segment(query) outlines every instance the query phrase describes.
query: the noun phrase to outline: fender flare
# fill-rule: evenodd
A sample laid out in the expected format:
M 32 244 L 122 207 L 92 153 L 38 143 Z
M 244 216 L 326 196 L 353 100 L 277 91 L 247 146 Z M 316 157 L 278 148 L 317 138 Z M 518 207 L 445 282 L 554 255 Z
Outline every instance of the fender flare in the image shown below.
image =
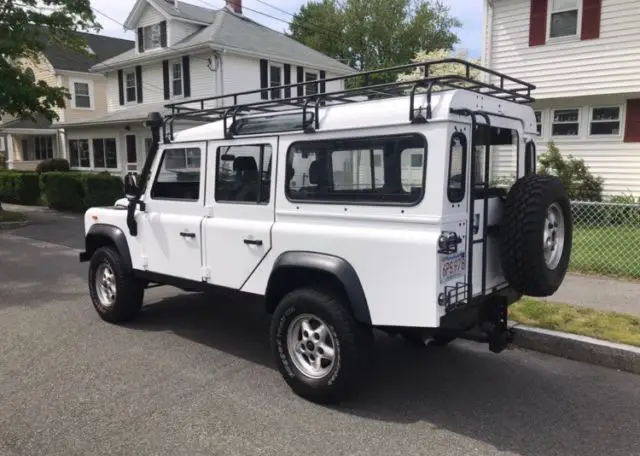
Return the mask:
M 273 289 L 274 281 L 278 271 L 287 268 L 299 268 L 327 273 L 336 278 L 342 285 L 349 301 L 354 318 L 358 321 L 362 323 L 371 325 L 371 318 L 366 298 L 363 287 L 355 270 L 351 264 L 343 258 L 327 254 L 304 251 L 289 251 L 283 253 L 275 260 L 271 274 L 268 282 L 265 296 L 268 297 Z
M 90 261 L 93 254 L 97 249 L 105 245 L 105 239 L 107 239 L 114 245 L 122 260 L 123 265 L 128 272 L 132 270 L 132 265 L 131 256 L 125 233 L 122 229 L 116 226 L 107 224 L 93 224 L 85 237 L 85 251 L 80 254 L 80 262 Z

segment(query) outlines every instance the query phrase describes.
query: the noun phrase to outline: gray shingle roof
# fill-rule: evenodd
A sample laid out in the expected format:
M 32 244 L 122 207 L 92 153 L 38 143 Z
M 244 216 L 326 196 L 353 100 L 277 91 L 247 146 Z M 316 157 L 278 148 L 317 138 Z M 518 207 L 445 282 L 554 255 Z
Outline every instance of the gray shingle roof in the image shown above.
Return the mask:
M 90 58 L 81 54 L 75 53 L 63 47 L 56 43 L 52 43 L 48 45 L 44 52 L 45 56 L 51 63 L 55 69 L 82 72 L 88 72 L 91 67 L 99 63 L 121 54 L 129 49 L 133 49 L 134 41 L 81 32 L 76 33 L 83 37 L 91 49 L 95 54 L 95 58 Z
M 225 8 L 217 10 L 206 10 L 214 15 L 213 23 L 176 44 L 166 51 L 152 54 L 156 58 L 167 53 L 207 46 L 225 48 L 231 51 L 244 52 L 269 59 L 299 64 L 312 68 L 331 70 L 340 74 L 348 74 L 356 72 L 352 68 L 328 56 L 310 48 L 283 34 L 262 25 L 246 17 L 235 13 Z M 145 55 L 137 56 L 133 49 L 95 66 L 94 71 L 100 71 L 106 66 L 117 66 L 126 63 L 130 60 L 145 60 Z M 173 9 L 172 5 L 163 0 L 157 0 L 157 4 L 164 3 L 163 8 Z M 180 2 L 180 8 L 185 8 L 188 4 Z M 190 5 L 201 10 L 207 9 Z
M 169 1 L 165 0 L 156 0 L 155 4 L 165 12 L 173 17 L 199 22 L 203 22 L 212 23 L 214 19 L 215 10 L 195 5 L 181 1 L 178 1 L 178 8 L 174 8 L 173 0 Z

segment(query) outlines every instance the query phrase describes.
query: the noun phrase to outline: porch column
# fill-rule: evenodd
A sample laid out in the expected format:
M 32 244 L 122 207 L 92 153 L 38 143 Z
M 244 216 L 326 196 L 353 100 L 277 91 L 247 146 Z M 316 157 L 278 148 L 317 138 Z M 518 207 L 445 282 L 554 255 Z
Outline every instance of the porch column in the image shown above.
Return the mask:
M 59 129 L 57 134 L 58 156 L 60 158 L 69 160 L 67 149 L 66 134 L 64 129 Z
M 14 160 L 15 160 L 14 154 L 13 139 L 13 135 L 11 134 L 7 134 L 6 137 L 6 146 L 7 152 L 6 163 L 7 169 L 13 169 Z

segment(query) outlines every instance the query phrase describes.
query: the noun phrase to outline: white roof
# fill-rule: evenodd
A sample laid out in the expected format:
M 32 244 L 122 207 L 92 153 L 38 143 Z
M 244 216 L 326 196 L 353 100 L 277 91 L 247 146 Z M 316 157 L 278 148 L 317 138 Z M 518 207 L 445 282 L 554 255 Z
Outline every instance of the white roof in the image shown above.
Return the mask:
M 340 104 L 319 108 L 320 131 L 335 131 L 359 128 L 371 128 L 389 126 L 406 125 L 409 121 L 409 112 L 410 96 Z M 432 115 L 430 122 L 446 121 L 454 119 L 459 120 L 461 116 L 450 113 L 450 109 L 481 109 L 489 113 L 496 113 L 523 120 L 524 134 L 537 135 L 535 114 L 531 106 L 499 99 L 462 89 L 432 93 L 431 101 Z M 224 140 L 224 122 L 219 120 L 177 132 L 174 136 L 174 142 Z M 415 109 L 427 106 L 427 94 L 417 94 L 415 98 Z M 491 116 L 492 125 L 504 124 L 505 120 L 498 116 Z M 485 123 L 484 118 L 478 115 L 478 123 Z M 284 132 L 267 134 L 273 136 L 288 133 Z M 246 117 L 263 116 L 267 114 L 256 114 Z

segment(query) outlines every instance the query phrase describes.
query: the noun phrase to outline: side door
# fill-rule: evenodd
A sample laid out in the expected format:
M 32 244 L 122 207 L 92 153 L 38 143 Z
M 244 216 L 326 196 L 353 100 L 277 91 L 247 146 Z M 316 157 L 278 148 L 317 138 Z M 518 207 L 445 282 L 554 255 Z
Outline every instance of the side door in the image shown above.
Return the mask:
M 438 245 L 438 261 L 440 296 L 445 299 L 444 306 L 448 309 L 453 308 L 467 299 L 468 245 L 468 206 L 470 190 L 468 177 L 470 144 L 469 125 L 460 124 L 456 130 L 451 129 L 447 149 L 447 171 L 445 183 L 442 230 L 442 234 L 448 241 Z
M 202 224 L 205 214 L 205 191 L 206 143 L 190 143 L 188 144 L 167 146 L 158 152 L 156 172 L 151 176 L 145 192 L 145 210 L 137 216 L 142 254 L 141 263 L 144 270 L 158 274 L 197 281 L 201 281 L 203 277 L 202 260 L 203 237 Z
M 205 248 L 204 261 L 210 275 L 209 283 L 234 289 L 240 289 L 260 264 L 271 248 L 271 231 L 274 221 L 275 177 L 278 137 L 235 140 L 228 142 L 209 142 L 209 152 L 211 163 L 207 188 L 207 205 L 212 211 L 204 223 Z

